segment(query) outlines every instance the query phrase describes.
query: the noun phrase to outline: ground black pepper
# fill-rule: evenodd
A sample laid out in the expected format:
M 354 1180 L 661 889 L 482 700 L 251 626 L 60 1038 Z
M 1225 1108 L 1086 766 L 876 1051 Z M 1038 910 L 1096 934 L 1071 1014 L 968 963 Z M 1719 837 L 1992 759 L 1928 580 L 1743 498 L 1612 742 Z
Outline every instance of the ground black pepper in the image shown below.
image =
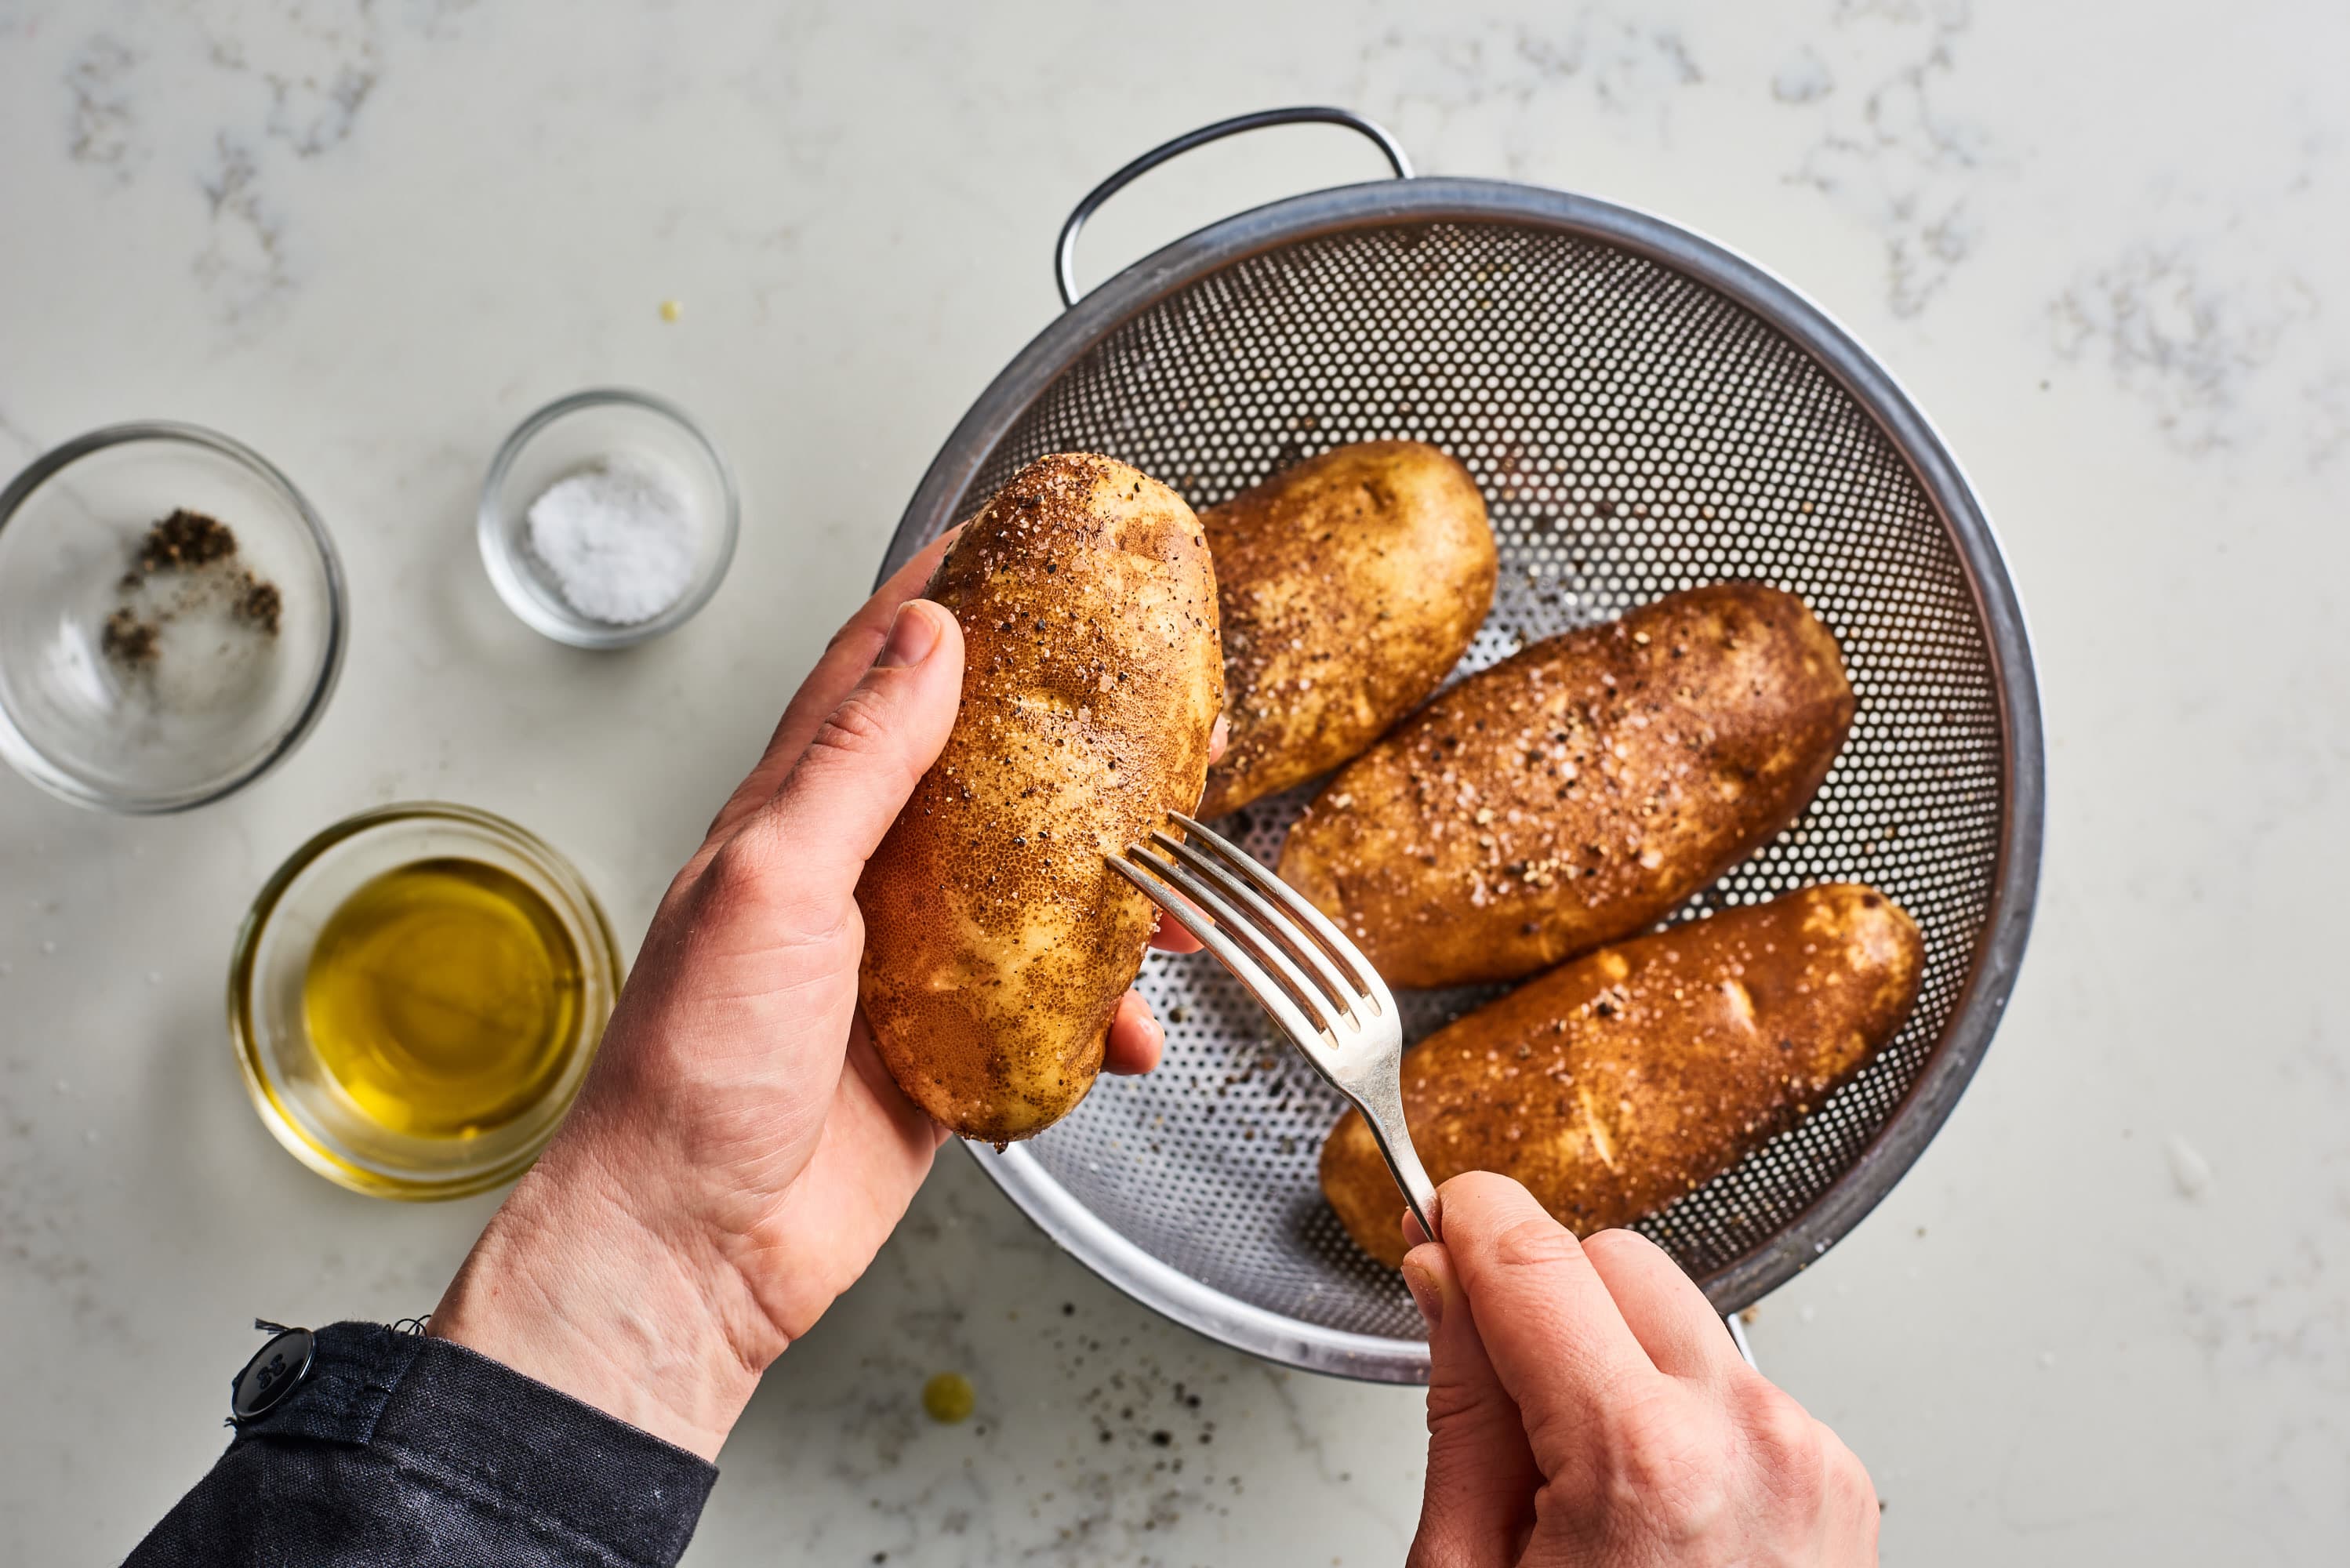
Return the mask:
M 116 609 L 106 621 L 101 636 L 101 649 L 109 658 L 125 665 L 137 666 L 151 662 L 155 659 L 159 628 L 155 623 L 141 621 L 127 606 Z
M 149 574 L 162 570 L 189 570 L 236 554 L 237 545 L 234 531 L 213 516 L 182 508 L 152 525 L 143 539 L 138 559 L 139 571 Z
M 180 507 L 151 525 L 140 540 L 131 567 L 117 584 L 124 599 L 106 620 L 99 635 L 100 652 L 126 670 L 150 667 L 161 657 L 162 627 L 182 613 L 207 603 L 224 606 L 232 618 L 250 626 L 265 638 L 275 639 L 281 630 L 285 601 L 277 586 L 237 564 L 239 546 L 233 528 L 208 514 Z M 158 577 L 174 578 L 172 595 L 158 606 L 150 596 L 161 591 Z
M 267 636 L 276 637 L 280 629 L 282 612 L 282 595 L 276 585 L 259 578 L 248 570 L 241 576 L 243 590 L 235 607 L 235 613 L 239 618 L 258 627 Z

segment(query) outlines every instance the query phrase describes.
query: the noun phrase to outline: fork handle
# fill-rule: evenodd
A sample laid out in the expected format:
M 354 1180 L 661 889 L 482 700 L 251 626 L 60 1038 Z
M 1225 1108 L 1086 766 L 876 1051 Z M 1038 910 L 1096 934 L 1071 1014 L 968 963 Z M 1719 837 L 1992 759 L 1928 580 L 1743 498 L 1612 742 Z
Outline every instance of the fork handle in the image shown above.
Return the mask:
M 1387 1084 L 1373 1086 L 1355 1096 L 1381 1153 L 1423 1234 L 1430 1240 L 1440 1240 L 1438 1192 L 1418 1157 L 1404 1117 L 1399 1083 L 1391 1077 Z

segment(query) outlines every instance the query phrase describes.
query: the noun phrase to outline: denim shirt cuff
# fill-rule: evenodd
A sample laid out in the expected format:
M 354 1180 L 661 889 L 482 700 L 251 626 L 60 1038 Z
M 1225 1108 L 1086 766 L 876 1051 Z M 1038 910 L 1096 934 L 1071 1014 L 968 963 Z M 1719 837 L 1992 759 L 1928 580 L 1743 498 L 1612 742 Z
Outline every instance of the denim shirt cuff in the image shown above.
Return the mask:
M 371 1324 L 346 1322 L 318 1329 L 311 1370 L 278 1405 L 238 1425 L 232 1450 L 248 1443 L 310 1440 L 361 1446 L 441 1492 L 608 1552 L 625 1542 L 627 1557 L 667 1563 L 683 1552 L 718 1472 L 708 1461 L 473 1351 L 440 1339 Z

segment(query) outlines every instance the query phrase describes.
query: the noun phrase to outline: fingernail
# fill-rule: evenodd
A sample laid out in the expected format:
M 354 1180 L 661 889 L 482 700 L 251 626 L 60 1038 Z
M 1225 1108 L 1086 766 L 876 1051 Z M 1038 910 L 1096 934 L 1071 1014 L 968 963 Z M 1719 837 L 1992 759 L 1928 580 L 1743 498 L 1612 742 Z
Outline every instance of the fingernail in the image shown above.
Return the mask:
M 1439 1326 L 1442 1314 L 1443 1303 L 1440 1286 L 1431 1274 L 1424 1269 L 1407 1262 L 1401 1271 L 1405 1282 L 1430 1332 Z
M 938 644 L 940 632 L 931 617 L 917 609 L 919 600 L 901 605 L 896 613 L 883 649 L 876 662 L 876 668 L 886 669 L 910 667 L 921 663 Z

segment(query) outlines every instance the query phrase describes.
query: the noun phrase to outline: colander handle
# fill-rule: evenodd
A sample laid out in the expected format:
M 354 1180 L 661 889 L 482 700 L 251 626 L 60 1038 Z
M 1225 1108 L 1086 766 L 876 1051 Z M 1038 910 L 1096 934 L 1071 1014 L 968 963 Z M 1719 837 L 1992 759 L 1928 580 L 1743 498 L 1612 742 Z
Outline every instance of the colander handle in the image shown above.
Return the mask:
M 1256 111 L 1219 121 L 1173 139 L 1131 161 L 1099 183 L 1083 198 L 1063 225 L 1055 248 L 1055 275 L 1065 306 L 1074 306 L 1079 296 L 1075 267 L 1076 243 L 1086 222 L 1114 194 L 1145 172 L 1194 148 L 1236 134 L 1270 126 L 1305 123 L 1328 123 L 1350 129 L 1377 143 L 1399 179 L 1410 180 L 1413 171 L 1408 156 L 1399 141 L 1383 127 L 1355 111 L 1328 106 L 1300 106 Z

